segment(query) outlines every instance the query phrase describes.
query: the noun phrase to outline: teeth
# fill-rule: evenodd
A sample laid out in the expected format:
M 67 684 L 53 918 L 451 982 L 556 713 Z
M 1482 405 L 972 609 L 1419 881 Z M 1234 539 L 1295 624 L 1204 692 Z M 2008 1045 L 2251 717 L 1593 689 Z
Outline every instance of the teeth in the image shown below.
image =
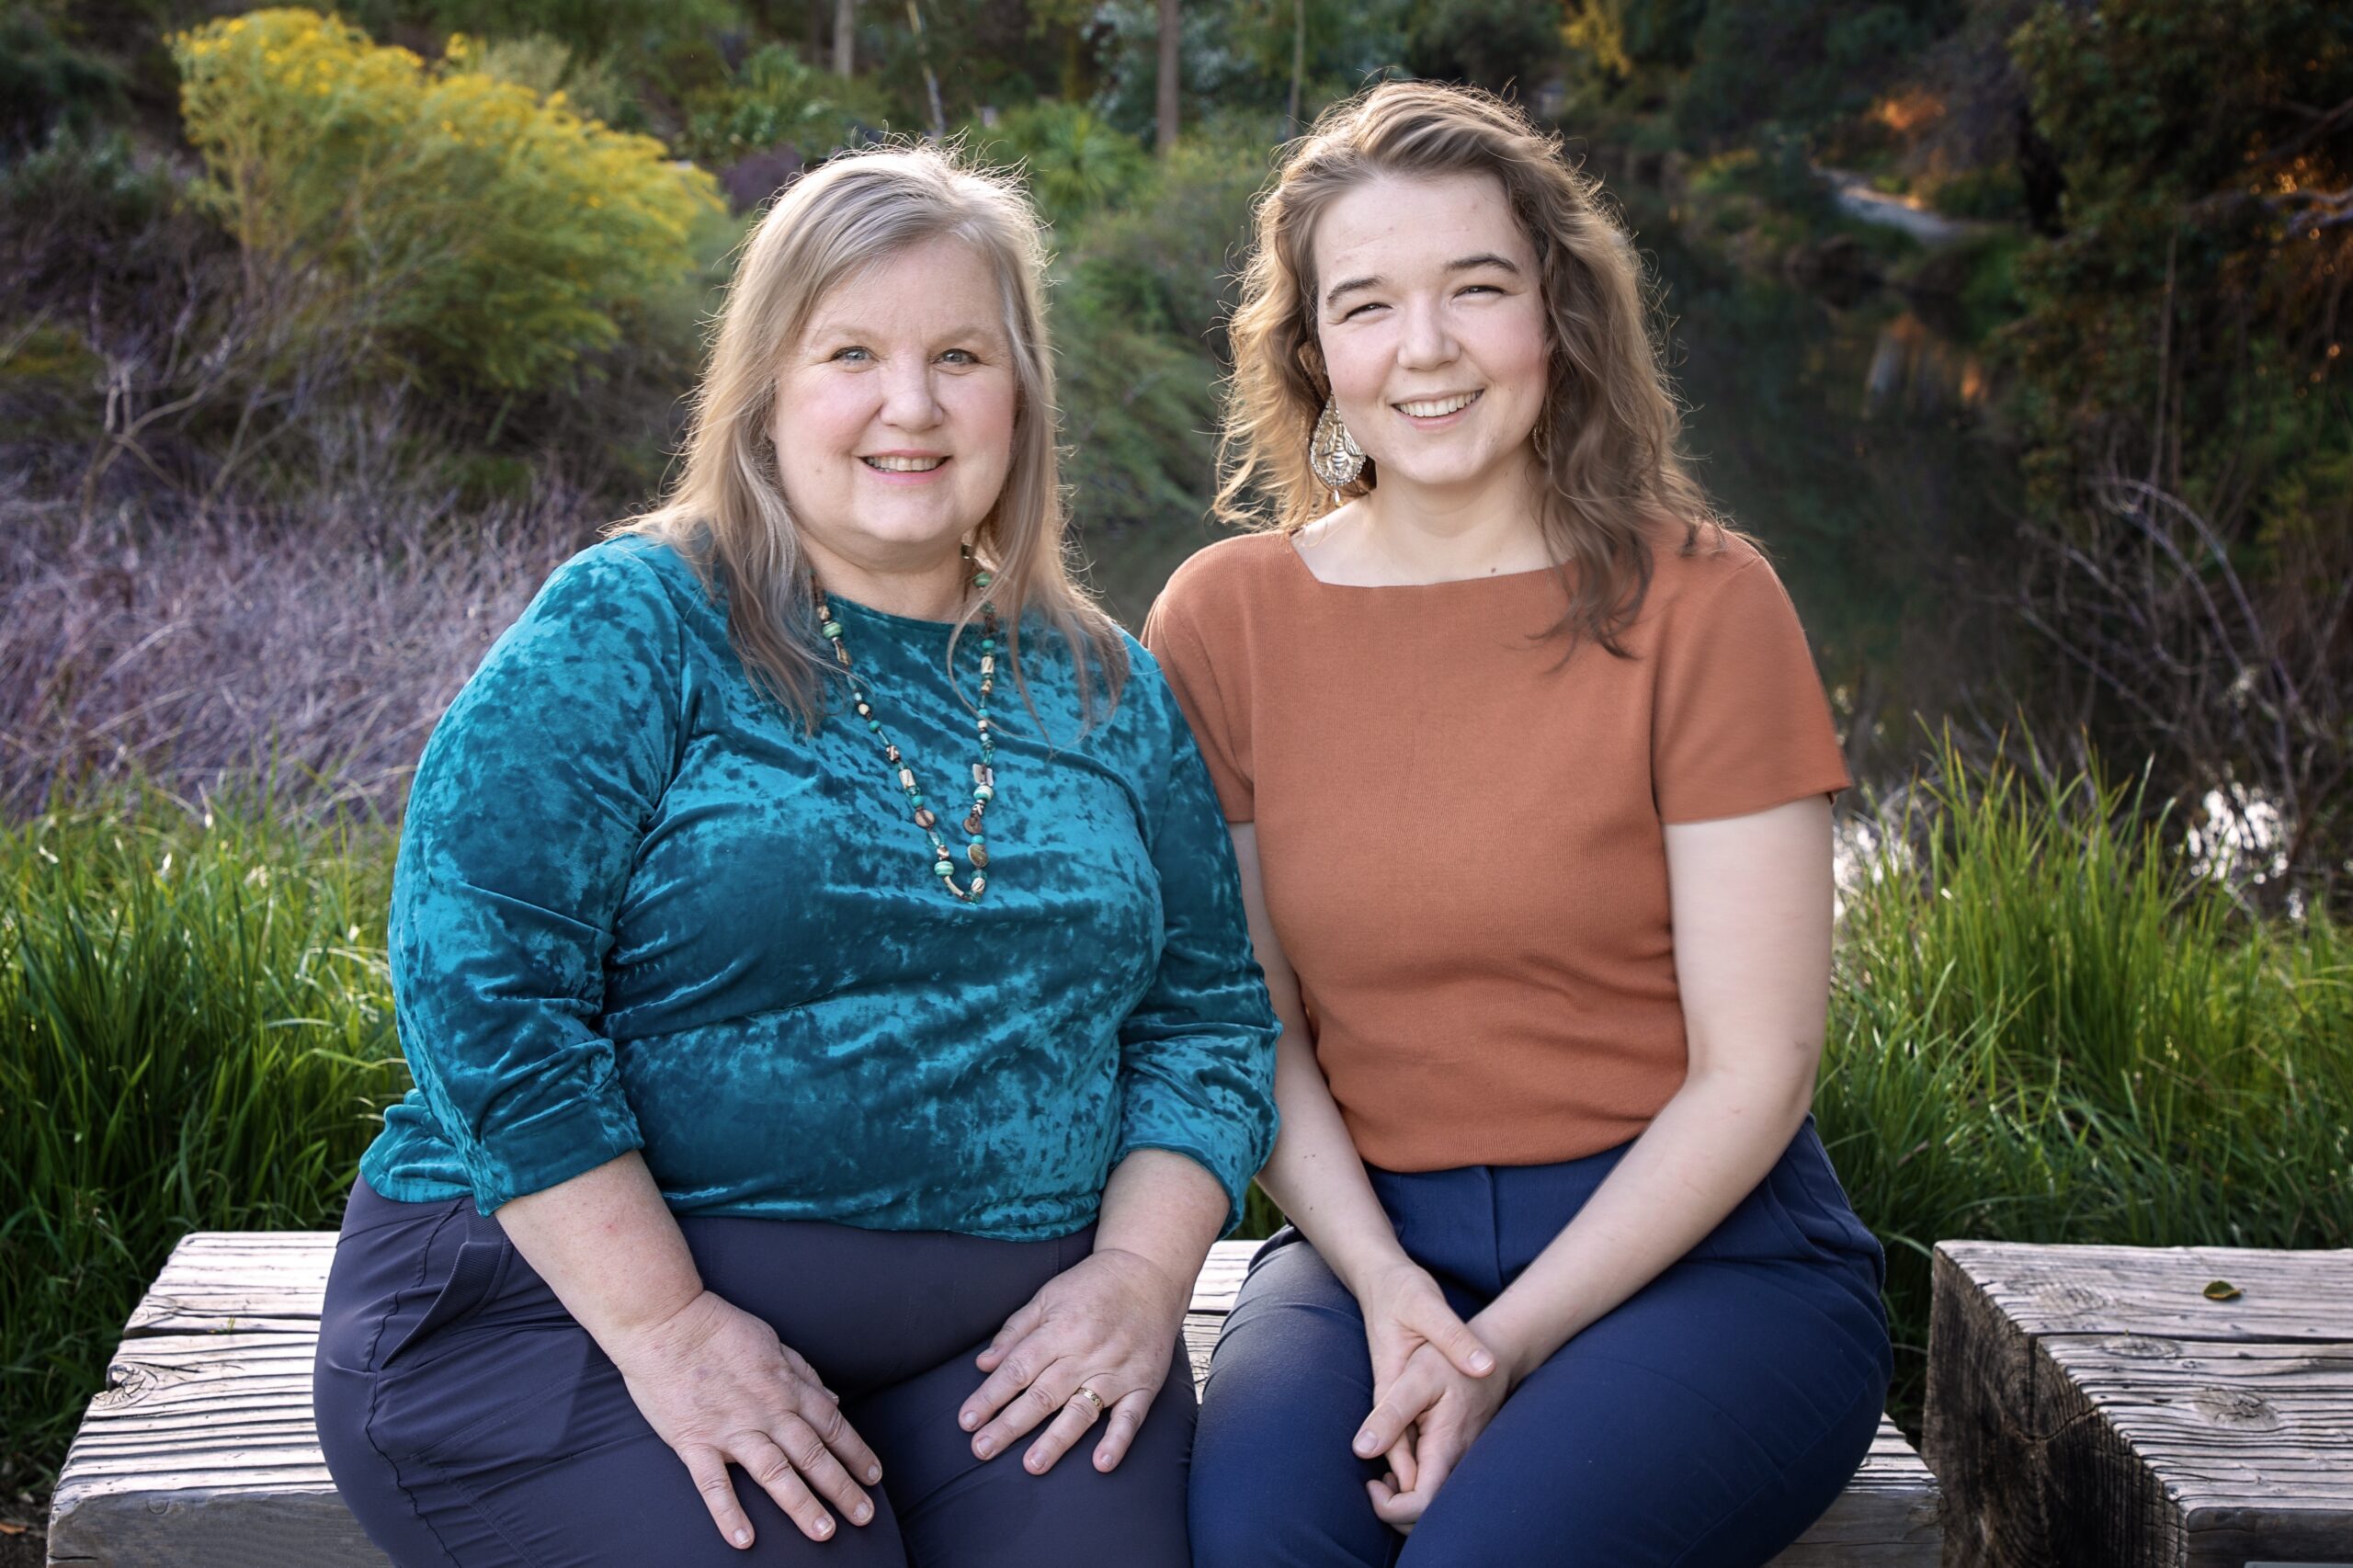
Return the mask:
M 939 458 L 884 457 L 869 457 L 862 460 L 870 467 L 888 472 L 926 472 L 937 469 L 946 460 Z
M 1418 418 L 1438 417 L 1456 412 L 1475 401 L 1481 393 L 1474 392 L 1445 399 L 1396 404 L 1402 413 Z

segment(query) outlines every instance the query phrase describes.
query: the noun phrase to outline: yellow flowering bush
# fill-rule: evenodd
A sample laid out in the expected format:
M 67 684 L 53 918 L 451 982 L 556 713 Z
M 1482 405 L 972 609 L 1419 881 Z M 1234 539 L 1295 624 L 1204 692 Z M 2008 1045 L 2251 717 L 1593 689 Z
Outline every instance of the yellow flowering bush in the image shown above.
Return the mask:
M 172 37 L 187 134 L 210 172 L 205 194 L 256 269 L 314 270 L 332 281 L 324 303 L 421 373 L 514 390 L 541 385 L 581 353 L 616 341 L 630 310 L 696 270 L 691 237 L 699 222 L 724 211 L 707 173 L 669 161 L 662 143 L 580 117 L 558 93 L 540 95 L 478 69 L 478 45 L 455 37 L 438 63 L 308 9 L 276 8 L 224 18 Z

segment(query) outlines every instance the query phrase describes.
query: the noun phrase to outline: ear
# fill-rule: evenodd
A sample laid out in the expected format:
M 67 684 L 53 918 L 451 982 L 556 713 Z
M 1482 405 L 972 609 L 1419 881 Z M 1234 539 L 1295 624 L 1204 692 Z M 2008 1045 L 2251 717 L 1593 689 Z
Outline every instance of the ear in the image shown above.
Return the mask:
M 1318 341 L 1312 331 L 1302 336 L 1296 351 L 1298 362 L 1314 386 L 1328 393 L 1329 381 Z

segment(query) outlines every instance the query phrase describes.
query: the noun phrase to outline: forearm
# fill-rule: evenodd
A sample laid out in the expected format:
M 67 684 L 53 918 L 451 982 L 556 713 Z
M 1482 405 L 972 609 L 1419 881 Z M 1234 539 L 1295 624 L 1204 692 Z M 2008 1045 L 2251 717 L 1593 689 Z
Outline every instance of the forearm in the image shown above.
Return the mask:
M 1280 1131 L 1268 1163 L 1258 1177 L 1261 1185 L 1353 1293 L 1362 1296 L 1367 1282 L 1382 1268 L 1408 1261 L 1378 1199 L 1302 1026 L 1292 1028 L 1286 1013 L 1286 1030 L 1278 1046 L 1276 1088 Z
M 499 1208 L 495 1216 L 508 1238 L 576 1321 L 608 1352 L 624 1337 L 668 1320 L 702 1294 L 702 1283 L 681 1231 L 639 1153 L 631 1152 L 550 1187 L 516 1198 Z
M 1693 1075 L 1659 1113 L 1574 1218 L 1509 1288 L 1472 1322 L 1481 1338 L 1498 1352 L 1516 1379 L 1541 1363 L 1568 1340 L 1620 1304 L 1684 1256 L 1728 1215 L 1771 1169 L 1802 1122 L 1811 1098 L 1812 1073 Z
M 1133 1151 L 1113 1169 L 1105 1186 L 1095 1244 L 1096 1252 L 1120 1251 L 1140 1256 L 1166 1275 L 1186 1300 L 1228 1214 L 1229 1200 L 1216 1176 L 1189 1157 L 1165 1150 L 1148 1148 Z

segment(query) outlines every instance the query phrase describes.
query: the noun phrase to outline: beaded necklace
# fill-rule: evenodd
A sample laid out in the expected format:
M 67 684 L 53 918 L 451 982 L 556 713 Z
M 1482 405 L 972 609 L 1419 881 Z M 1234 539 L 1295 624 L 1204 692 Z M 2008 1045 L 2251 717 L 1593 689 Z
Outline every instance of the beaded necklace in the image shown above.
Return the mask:
M 973 873 L 967 886 L 957 884 L 952 853 L 938 829 L 938 818 L 929 807 L 900 748 L 884 733 L 871 703 L 870 690 L 852 666 L 840 621 L 834 616 L 822 587 L 813 585 L 820 628 L 849 682 L 855 712 L 881 742 L 886 761 L 896 769 L 897 781 L 911 806 L 914 823 L 926 834 L 933 850 L 932 870 L 950 894 L 965 903 L 978 902 L 986 889 L 988 857 L 983 830 L 983 810 L 994 798 L 993 731 L 987 705 L 994 683 L 999 631 L 993 602 L 983 597 L 980 608 L 983 625 L 981 676 L 976 717 L 980 761 L 972 765 L 972 807 L 961 825 L 970 837 L 966 854 Z M 993 580 L 988 571 L 978 571 L 972 579 L 975 590 L 985 591 Z

